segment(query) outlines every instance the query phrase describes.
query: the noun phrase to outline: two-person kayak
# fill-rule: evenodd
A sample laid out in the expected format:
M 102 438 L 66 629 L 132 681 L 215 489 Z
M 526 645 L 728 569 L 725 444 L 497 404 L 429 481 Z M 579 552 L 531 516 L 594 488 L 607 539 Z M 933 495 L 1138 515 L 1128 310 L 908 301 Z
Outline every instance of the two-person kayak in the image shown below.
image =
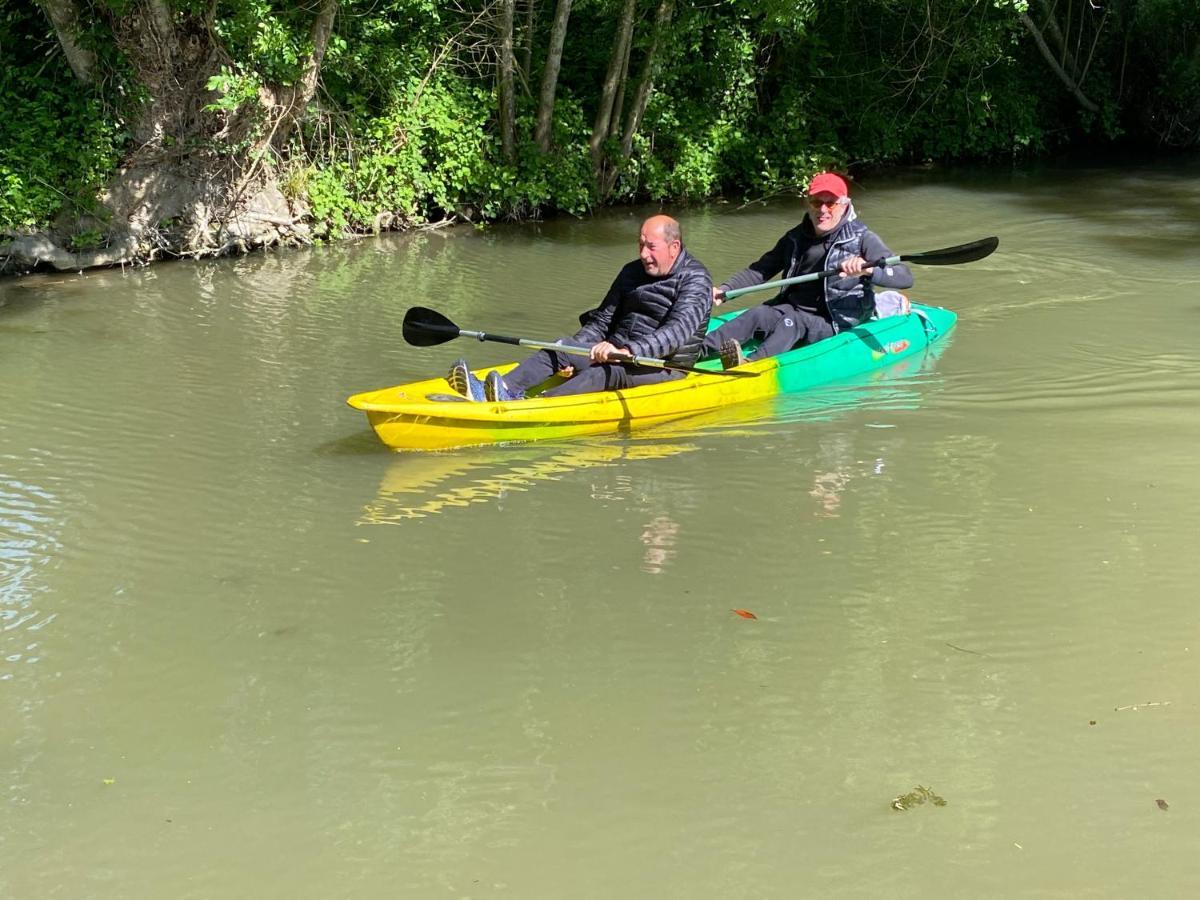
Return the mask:
M 678 379 L 626 389 L 552 398 L 536 396 L 509 402 L 473 402 L 454 395 L 443 377 L 356 394 L 348 399 L 349 405 L 365 412 L 373 429 L 386 445 L 396 450 L 431 450 L 624 432 L 755 399 L 793 392 L 859 375 L 922 352 L 951 331 L 958 318 L 953 311 L 914 303 L 911 313 L 873 320 L 813 344 L 739 366 L 734 372 L 752 374 L 758 377 L 726 377 L 719 374 L 689 373 Z M 713 317 L 710 330 L 739 314 L 741 310 Z M 699 362 L 698 369 L 720 372 L 719 360 Z M 515 365 L 493 366 L 503 374 Z

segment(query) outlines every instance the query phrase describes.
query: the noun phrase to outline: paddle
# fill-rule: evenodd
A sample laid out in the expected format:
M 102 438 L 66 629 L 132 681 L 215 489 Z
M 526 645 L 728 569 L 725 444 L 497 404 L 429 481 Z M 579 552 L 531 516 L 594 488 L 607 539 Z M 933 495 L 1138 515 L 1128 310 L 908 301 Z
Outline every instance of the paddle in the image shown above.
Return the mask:
M 914 263 L 925 265 L 953 265 L 971 262 L 987 257 L 998 248 L 999 237 L 989 237 L 964 244 L 932 251 L 897 255 L 879 259 L 867 264 L 869 268 L 890 265 L 901 262 Z M 840 269 L 834 268 L 823 271 L 759 284 L 726 292 L 722 302 L 753 292 L 782 287 L 805 282 L 814 281 L 840 274 Z
M 481 341 L 487 341 L 561 352 L 585 357 L 590 355 L 590 348 L 512 337 L 462 329 L 445 316 L 431 309 L 420 307 L 411 307 L 404 317 L 402 331 L 405 340 L 415 346 L 436 346 L 460 336 L 473 337 Z M 654 358 L 621 354 L 611 354 L 610 361 L 713 376 L 742 377 L 757 377 L 760 372 L 742 371 L 708 370 L 689 365 L 673 363 Z

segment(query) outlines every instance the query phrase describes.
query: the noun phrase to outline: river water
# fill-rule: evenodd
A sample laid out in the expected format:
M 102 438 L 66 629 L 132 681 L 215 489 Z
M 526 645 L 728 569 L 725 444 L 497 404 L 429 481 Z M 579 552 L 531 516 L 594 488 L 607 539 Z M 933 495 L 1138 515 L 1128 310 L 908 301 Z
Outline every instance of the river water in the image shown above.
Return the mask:
M 352 898 L 1180 897 L 1200 894 L 1200 608 L 1197 597 L 1200 520 L 1200 164 L 909 174 L 869 180 L 858 193 L 859 214 L 898 252 L 918 252 L 998 234 L 1000 251 L 970 266 L 916 268 L 915 297 L 959 311 L 960 325 L 936 355 L 881 375 L 623 437 L 429 454 L 389 453 L 344 399 L 351 393 L 439 374 L 461 353 L 477 366 L 511 359 L 511 348 L 465 341 L 419 350 L 402 342 L 399 323 L 410 304 L 438 308 L 464 327 L 550 340 L 569 331 L 634 251 L 641 210 L 480 231 L 464 228 L 232 260 L 32 277 L 0 283 L 0 896 L 7 898 Z M 688 247 L 721 279 L 765 250 L 802 212 L 795 200 L 681 211 Z

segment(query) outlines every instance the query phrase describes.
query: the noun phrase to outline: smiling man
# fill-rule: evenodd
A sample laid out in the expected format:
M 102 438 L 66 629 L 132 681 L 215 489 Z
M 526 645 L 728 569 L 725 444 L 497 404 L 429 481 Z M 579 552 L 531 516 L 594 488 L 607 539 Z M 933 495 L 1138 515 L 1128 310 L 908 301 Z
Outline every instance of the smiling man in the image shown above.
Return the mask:
M 785 279 L 836 268 L 838 276 L 789 286 L 767 303 L 751 308 L 708 335 L 703 344 L 703 356 L 719 355 L 727 369 L 745 362 L 740 345 L 754 338 L 760 343 L 749 359 L 763 358 L 823 339 L 872 317 L 876 311 L 874 286 L 903 290 L 913 284 L 911 270 L 902 264 L 870 269 L 866 262 L 893 255 L 886 245 L 857 218 L 844 177 L 827 171 L 812 179 L 806 196 L 807 212 L 801 223 L 783 235 L 771 250 L 713 290 L 714 301 L 719 304 L 727 291 L 764 283 L 780 272 Z
M 613 353 L 660 358 L 673 363 L 690 364 L 697 358 L 712 307 L 713 293 L 711 278 L 704 266 L 684 249 L 679 223 L 669 216 L 656 215 L 644 221 L 639 232 L 639 258 L 624 265 L 598 308 L 580 315 L 581 330 L 559 342 L 590 349 L 589 358 L 556 351 L 539 350 L 502 378 L 497 371 L 490 371 L 483 383 L 470 372 L 464 360 L 457 360 L 446 377 L 452 389 L 472 400 L 506 401 L 524 398 L 525 392 L 556 374 L 566 376 L 566 381 L 543 392 L 548 397 L 624 388 L 682 377 L 681 372 L 610 362 Z

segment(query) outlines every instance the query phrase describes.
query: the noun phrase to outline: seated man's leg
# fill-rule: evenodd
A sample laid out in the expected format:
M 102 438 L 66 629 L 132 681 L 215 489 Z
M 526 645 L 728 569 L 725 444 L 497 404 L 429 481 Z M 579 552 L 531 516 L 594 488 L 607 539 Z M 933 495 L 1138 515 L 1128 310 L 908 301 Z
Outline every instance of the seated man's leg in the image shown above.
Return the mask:
M 790 307 L 782 307 L 786 313 L 781 315 L 774 330 L 762 340 L 757 349 L 748 357 L 751 361 L 783 353 L 795 347 L 810 344 L 834 334 L 832 325 L 819 315 Z
M 726 341 L 732 339 L 742 344 L 754 338 L 763 339 L 772 331 L 783 315 L 778 306 L 761 305 L 749 309 L 705 336 L 699 355 L 704 358 L 718 355 L 722 344 Z
M 505 386 L 514 391 L 525 392 L 543 382 L 566 366 L 573 366 L 577 372 L 582 368 L 590 367 L 592 364 L 586 356 L 578 356 L 557 351 L 538 350 L 503 377 Z
M 651 367 L 625 366 L 618 364 L 597 364 L 577 371 L 575 375 L 564 382 L 544 392 L 541 397 L 555 397 L 575 395 L 585 393 L 616 390 L 644 384 L 655 383 L 681 377 L 683 373 Z
M 833 336 L 836 333 L 831 323 L 822 317 L 809 313 L 801 311 L 800 315 L 805 328 L 805 333 L 801 340 L 799 345 L 809 345 Z

